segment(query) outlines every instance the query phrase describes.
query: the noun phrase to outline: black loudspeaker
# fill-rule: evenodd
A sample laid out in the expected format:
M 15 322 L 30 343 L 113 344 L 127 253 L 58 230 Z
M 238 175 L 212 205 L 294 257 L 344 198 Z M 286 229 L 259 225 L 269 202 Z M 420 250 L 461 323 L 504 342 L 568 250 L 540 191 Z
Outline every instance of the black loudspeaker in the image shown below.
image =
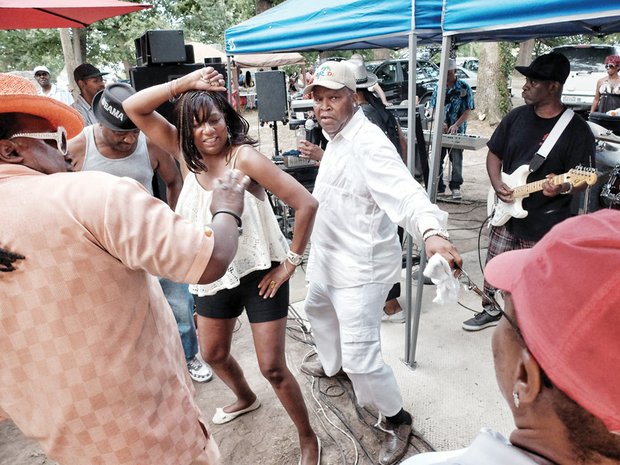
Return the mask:
M 256 72 L 255 76 L 258 105 L 258 114 L 260 122 L 277 121 L 286 121 L 288 113 L 287 102 L 286 82 L 285 73 L 282 71 L 264 71 L 262 72 Z
M 161 66 L 145 66 L 130 68 L 130 73 L 131 85 L 138 91 L 142 90 L 149 87 L 167 82 L 185 75 L 197 69 L 203 68 L 204 64 L 198 64 L 167 65 Z M 172 123 L 172 119 L 173 103 L 167 101 L 156 110 L 165 117 L 168 121 Z
M 186 49 L 182 30 L 153 30 L 147 32 L 138 39 L 135 39 L 136 56 L 138 66 L 143 66 L 157 64 L 186 63 L 187 59 Z
M 186 63 L 191 64 L 195 63 L 195 58 L 194 49 L 193 45 L 189 44 L 185 44 L 186 58 Z

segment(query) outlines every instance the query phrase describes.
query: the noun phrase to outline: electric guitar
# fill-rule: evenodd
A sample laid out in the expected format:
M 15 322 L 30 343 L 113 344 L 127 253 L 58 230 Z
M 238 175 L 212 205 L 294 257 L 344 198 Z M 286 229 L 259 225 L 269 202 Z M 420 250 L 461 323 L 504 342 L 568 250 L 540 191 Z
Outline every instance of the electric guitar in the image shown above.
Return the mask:
M 528 196 L 532 193 L 543 190 L 543 184 L 547 179 L 535 181 L 530 183 L 526 183 L 527 177 L 530 173 L 529 169 L 529 165 L 523 165 L 509 175 L 502 172 L 502 181 L 514 191 L 513 194 L 514 202 L 510 203 L 504 202 L 497 198 L 495 191 L 491 188 L 488 195 L 487 210 L 488 216 L 491 217 L 490 226 L 500 226 L 504 224 L 512 217 L 521 219 L 526 217 L 529 213 L 522 206 L 522 199 Z M 552 184 L 557 185 L 568 182 L 573 186 L 577 186 L 585 183 L 591 186 L 596 183 L 597 176 L 594 168 L 590 168 L 578 166 L 566 173 L 552 177 L 550 181 Z

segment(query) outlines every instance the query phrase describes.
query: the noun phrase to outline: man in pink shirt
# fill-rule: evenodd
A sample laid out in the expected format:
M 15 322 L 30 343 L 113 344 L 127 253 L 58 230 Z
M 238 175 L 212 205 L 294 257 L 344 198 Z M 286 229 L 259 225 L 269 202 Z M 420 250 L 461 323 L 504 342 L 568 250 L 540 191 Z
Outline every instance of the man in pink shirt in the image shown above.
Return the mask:
M 220 464 L 218 449 L 194 400 L 194 389 L 183 362 L 184 357 L 174 319 L 155 276 L 163 276 L 177 282 L 208 283 L 222 276 L 236 252 L 246 179 L 239 181 L 239 172 L 230 172 L 214 191 L 213 223 L 201 230 L 182 219 L 133 180 L 98 172 L 68 173 L 71 161 L 66 151 L 66 138 L 75 136 L 82 128 L 80 113 L 60 102 L 37 95 L 33 84 L 17 76 L 0 73 L 0 281 L 0 418 L 11 418 L 26 435 L 37 439 L 49 456 L 63 465 L 136 465 L 141 464 L 176 465 Z

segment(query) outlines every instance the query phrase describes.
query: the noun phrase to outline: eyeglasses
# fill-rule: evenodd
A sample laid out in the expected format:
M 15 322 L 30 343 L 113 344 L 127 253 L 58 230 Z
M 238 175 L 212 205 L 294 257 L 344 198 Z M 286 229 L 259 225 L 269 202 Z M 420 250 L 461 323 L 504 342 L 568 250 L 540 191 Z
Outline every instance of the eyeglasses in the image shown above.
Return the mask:
M 46 140 L 55 140 L 57 149 L 61 152 L 62 156 L 67 154 L 67 134 L 65 128 L 59 125 L 55 133 L 18 133 L 10 137 L 9 139 L 19 138 L 19 137 L 35 139 Z
M 616 67 L 616 65 L 611 63 L 607 63 L 609 64 L 605 64 L 605 69 L 612 69 Z
M 35 72 L 35 77 L 38 77 L 47 76 L 50 74 L 46 72 L 37 72 L 36 74 Z

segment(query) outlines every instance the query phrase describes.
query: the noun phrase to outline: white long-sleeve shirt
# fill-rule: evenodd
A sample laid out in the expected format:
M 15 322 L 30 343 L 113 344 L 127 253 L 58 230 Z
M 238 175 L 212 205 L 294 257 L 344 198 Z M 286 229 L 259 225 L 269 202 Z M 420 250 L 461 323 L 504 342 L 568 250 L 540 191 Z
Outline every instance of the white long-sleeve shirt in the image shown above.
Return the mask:
M 415 181 L 397 153 L 393 145 L 380 129 L 366 118 L 362 111 L 357 111 L 346 126 L 328 143 L 320 165 L 313 192 L 319 204 L 311 239 L 311 249 L 307 272 L 307 280 L 337 287 L 350 287 L 370 283 L 393 283 L 398 281 L 401 267 L 401 247 L 398 240 L 396 224 L 400 225 L 420 241 L 423 232 L 429 229 L 445 228 L 448 215 L 431 202 L 423 188 Z

